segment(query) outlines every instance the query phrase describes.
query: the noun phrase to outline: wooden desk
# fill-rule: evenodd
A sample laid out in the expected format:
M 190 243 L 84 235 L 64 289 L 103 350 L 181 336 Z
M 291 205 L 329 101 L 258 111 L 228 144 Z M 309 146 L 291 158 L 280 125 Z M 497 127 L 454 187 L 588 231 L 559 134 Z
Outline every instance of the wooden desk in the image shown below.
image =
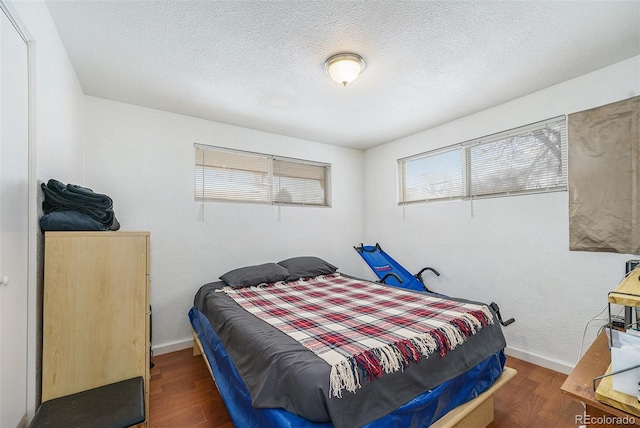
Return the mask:
M 611 362 L 611 357 L 606 334 L 601 333 L 581 359 L 561 387 L 562 392 L 584 403 L 586 407 L 583 421 L 577 420 L 577 425 L 585 425 L 603 427 L 640 427 L 640 418 L 634 416 L 603 403 L 596 400 L 593 388 L 593 379 L 605 373 Z M 592 424 L 590 425 L 585 422 L 587 416 L 591 421 L 595 420 L 599 418 L 625 418 L 632 423 L 626 425 L 622 424 Z

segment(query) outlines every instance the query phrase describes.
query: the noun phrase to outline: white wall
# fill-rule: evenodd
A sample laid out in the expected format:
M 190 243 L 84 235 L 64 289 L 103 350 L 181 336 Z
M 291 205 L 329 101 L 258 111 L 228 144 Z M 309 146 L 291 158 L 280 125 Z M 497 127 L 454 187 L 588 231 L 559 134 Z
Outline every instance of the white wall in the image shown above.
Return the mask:
M 83 157 L 84 115 L 84 94 L 46 6 L 43 1 L 34 1 L 24 2 L 20 1 L 12 3 L 35 42 L 35 114 L 36 119 L 35 136 L 37 164 L 36 173 L 38 180 L 46 182 L 49 178 L 55 178 L 61 181 L 79 183 L 83 181 L 84 161 Z
M 360 242 L 364 234 L 363 219 L 363 156 L 362 152 L 134 106 L 91 97 L 86 97 L 86 185 L 113 198 L 116 215 L 124 230 L 147 230 L 151 232 L 151 298 L 153 310 L 153 347 L 160 352 L 190 344 L 191 336 L 187 314 L 196 291 L 202 284 L 215 280 L 226 271 L 247 265 L 271 262 L 298 255 L 317 255 L 338 266 L 342 271 L 361 275 L 364 269 L 352 246 Z M 332 163 L 332 208 L 282 207 L 279 217 L 278 207 L 261 205 L 230 203 L 196 203 L 193 196 L 194 160 L 194 142 Z
M 489 302 L 493 300 L 500 305 L 503 316 L 516 318 L 516 322 L 504 330 L 511 353 L 565 373 L 577 360 L 585 324 L 606 306 L 608 292 L 616 286 L 624 274 L 624 262 L 634 256 L 602 253 L 572 252 L 568 250 L 568 192 L 478 200 L 443 202 L 410 205 L 405 208 L 397 206 L 396 159 L 446 146 L 541 120 L 606 104 L 640 94 L 640 56 L 478 113 L 378 147 L 365 152 L 365 234 L 369 243 L 379 242 L 384 250 L 414 273 L 426 265 L 435 267 L 443 275 L 438 278 L 428 273 L 424 277 L 434 291 Z M 585 347 L 595 338 L 595 329 L 589 329 Z

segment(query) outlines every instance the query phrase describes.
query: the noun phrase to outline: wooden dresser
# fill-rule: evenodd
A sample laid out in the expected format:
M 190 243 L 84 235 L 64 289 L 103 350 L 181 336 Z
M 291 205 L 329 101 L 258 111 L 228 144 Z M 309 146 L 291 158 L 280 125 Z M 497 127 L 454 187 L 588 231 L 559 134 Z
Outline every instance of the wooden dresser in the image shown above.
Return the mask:
M 145 389 L 145 415 L 149 415 L 150 313 L 149 289 L 150 253 L 150 237 L 148 232 L 46 232 L 45 238 L 43 321 L 42 402 L 137 376 L 143 376 Z

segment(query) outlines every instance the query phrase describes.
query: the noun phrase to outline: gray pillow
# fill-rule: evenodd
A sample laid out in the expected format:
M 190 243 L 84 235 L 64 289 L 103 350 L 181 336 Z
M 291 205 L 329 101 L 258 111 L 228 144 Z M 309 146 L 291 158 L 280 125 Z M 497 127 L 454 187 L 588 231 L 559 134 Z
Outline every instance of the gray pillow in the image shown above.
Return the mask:
M 337 271 L 337 267 L 334 266 L 320 258 L 312 256 L 302 256 L 288 259 L 278 262 L 279 265 L 287 269 L 289 273 L 288 280 L 291 281 L 303 278 L 314 277 L 320 275 L 332 274 Z
M 243 267 L 228 272 L 219 277 L 223 281 L 230 286 L 235 288 L 242 287 L 246 287 L 258 285 L 264 283 L 271 283 L 288 279 L 289 273 L 287 269 L 275 263 L 265 263 L 265 264 Z

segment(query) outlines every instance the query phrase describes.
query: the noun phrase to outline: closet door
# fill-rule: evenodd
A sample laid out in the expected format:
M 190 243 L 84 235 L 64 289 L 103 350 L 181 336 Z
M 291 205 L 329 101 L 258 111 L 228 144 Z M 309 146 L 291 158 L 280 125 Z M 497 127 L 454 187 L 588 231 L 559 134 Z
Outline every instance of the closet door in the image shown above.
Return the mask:
M 0 428 L 25 426 L 26 420 L 27 384 L 27 358 L 28 228 L 28 67 L 27 46 L 2 9 L 0 9 L 0 286 Z

